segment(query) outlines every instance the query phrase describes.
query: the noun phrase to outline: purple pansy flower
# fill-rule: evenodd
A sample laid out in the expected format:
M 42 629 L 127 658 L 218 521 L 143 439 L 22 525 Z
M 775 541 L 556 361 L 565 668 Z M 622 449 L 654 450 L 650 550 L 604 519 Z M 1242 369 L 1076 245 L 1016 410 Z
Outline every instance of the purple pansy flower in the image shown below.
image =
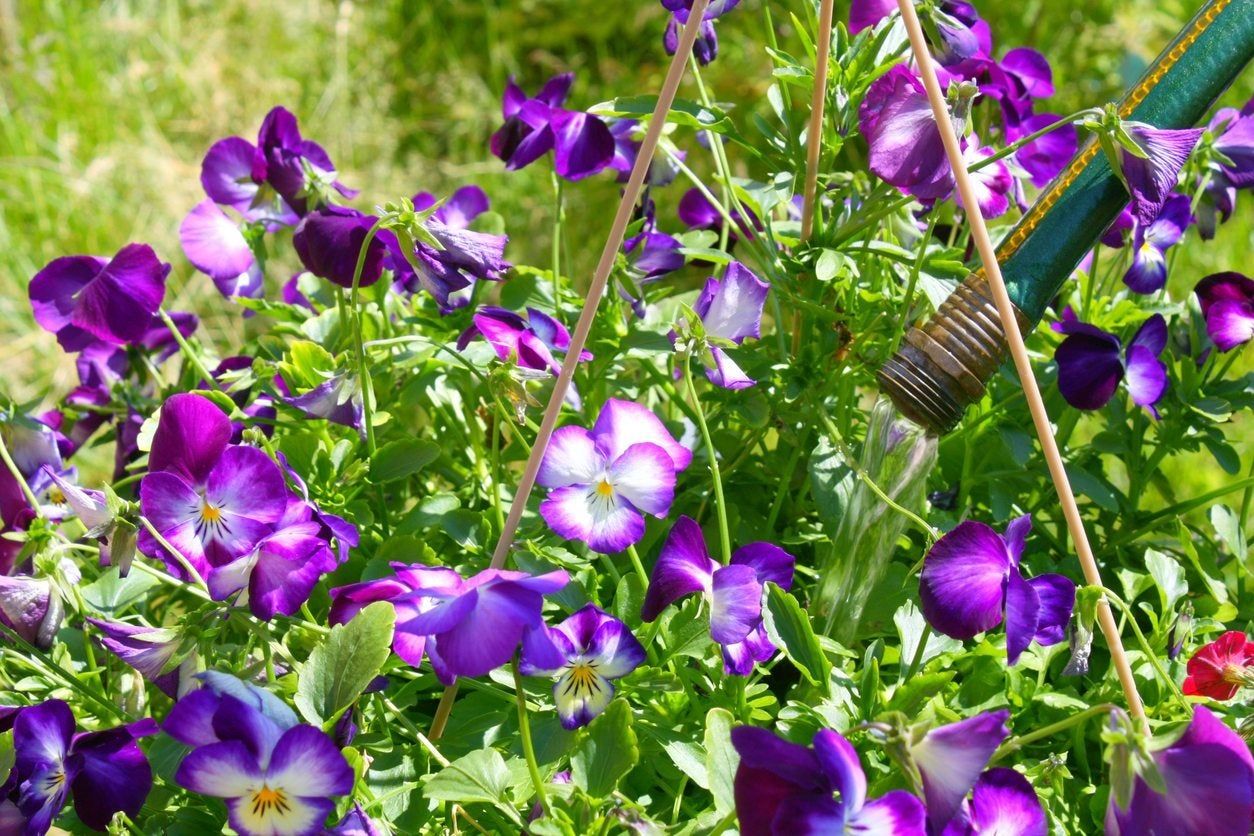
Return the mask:
M 48 579 L 21 575 L 0 575 L 0 625 L 7 627 L 28 643 L 46 651 L 51 647 L 64 619 L 64 610 L 59 592 Z
M 1067 335 L 1054 354 L 1059 367 L 1058 378 L 1060 392 L 1069 404 L 1079 409 L 1100 409 L 1112 398 L 1121 380 L 1125 379 L 1134 404 L 1146 407 L 1156 418 L 1158 414 L 1155 404 L 1160 400 L 1168 385 L 1166 366 L 1159 358 L 1167 343 L 1167 325 L 1161 314 L 1154 314 L 1142 324 L 1124 352 L 1118 337 L 1089 324 L 1078 321 L 1068 308 L 1060 322 L 1052 324 L 1053 329 Z
M 392 604 L 396 614 L 392 648 L 398 657 L 415 668 L 420 665 L 427 645 L 427 636 L 412 630 L 411 622 L 419 615 L 433 608 L 443 600 L 436 593 L 453 595 L 460 587 L 463 581 L 454 569 L 443 567 L 431 567 L 393 562 L 391 566 L 394 575 L 348 585 L 330 590 L 331 604 L 328 620 L 330 624 L 345 624 L 372 602 L 387 601 Z
M 264 290 L 263 275 L 260 266 L 239 225 L 211 200 L 206 199 L 193 208 L 180 224 L 179 237 L 185 255 L 195 268 L 210 277 L 221 294 L 227 297 L 261 298 Z
M 619 182 L 627 182 L 638 155 L 641 143 L 634 138 L 639 131 L 642 136 L 642 127 L 638 121 L 630 119 L 616 119 L 611 121 L 609 128 L 615 140 L 615 155 L 609 167 L 617 172 Z M 644 181 L 646 186 L 659 187 L 668 185 L 674 181 L 680 172 L 667 154 L 658 154 L 651 162 Z M 686 158 L 686 152 L 679 149 L 670 149 L 681 162 Z
M 840 733 L 824 728 L 814 735 L 812 749 L 782 739 L 767 730 L 745 725 L 732 729 L 731 738 L 740 758 L 734 781 L 734 795 L 741 836 L 815 836 L 838 833 L 873 833 L 900 836 L 923 836 L 926 832 L 924 805 L 915 796 L 903 790 L 893 790 L 876 799 L 867 800 L 867 780 L 855 749 Z
M 993 754 L 1010 733 L 1007 724 L 1010 712 L 1001 710 L 983 713 L 961 721 L 931 729 L 910 745 L 910 758 L 918 772 L 927 808 L 927 819 L 932 832 L 939 832 L 958 814 L 966 797 L 972 790 Z
M 1017 182 L 1004 161 L 998 160 L 980 169 L 971 172 L 971 182 L 974 189 L 979 210 L 986 219 L 998 217 L 1008 211 L 1010 206 L 1010 196 Z M 979 147 L 979 137 L 972 135 L 969 142 L 964 145 L 964 159 L 969 167 L 994 154 L 994 149 L 987 146 Z M 960 194 L 955 198 L 959 206 L 965 209 Z
M 363 394 L 357 376 L 350 372 L 339 372 L 331 375 L 328 379 L 309 390 L 298 395 L 280 394 L 281 400 L 310 418 L 325 420 L 355 429 L 361 437 L 365 437 Z M 282 392 L 289 391 L 286 383 L 281 377 L 276 379 L 276 387 Z
M 851 0 L 848 22 L 848 30 L 851 35 L 856 35 L 865 29 L 870 28 L 897 10 L 896 0 Z
M 1204 706 L 1194 706 L 1191 723 L 1176 741 L 1151 755 L 1164 791 L 1161 795 L 1139 774 L 1135 779 L 1126 809 L 1121 808 L 1115 792 L 1111 793 L 1105 822 L 1106 832 L 1112 836 L 1136 836 L 1149 833 L 1172 834 L 1178 836 L 1244 836 L 1249 833 L 1254 809 L 1254 759 L 1246 742 Z
M 732 261 L 722 278 L 709 277 L 693 308 L 701 319 L 707 336 L 740 345 L 746 337 L 758 338 L 765 301 L 770 287 L 740 262 Z M 711 382 L 724 388 L 736 390 L 754 385 L 755 381 L 748 377 L 728 354 L 725 348 L 715 343 L 707 346 L 710 355 L 706 373 Z
M 930 625 L 942 634 L 959 639 L 969 639 L 1006 621 L 1008 662 L 1013 665 L 1034 639 L 1043 646 L 1062 642 L 1074 603 L 1075 584 L 1063 575 L 1051 573 L 1025 579 L 1020 571 L 1020 560 L 1031 525 L 1030 514 L 1011 520 L 1003 536 L 984 523 L 967 519 L 937 541 L 926 555 L 920 577 L 921 608 Z
M 984 772 L 976 783 L 970 799 L 964 804 L 963 808 L 944 830 L 942 836 L 996 836 L 1000 834 L 1013 834 L 1017 836 L 1048 836 L 1048 822 L 1036 792 L 1026 778 L 1014 770 L 1006 767 L 997 767 Z
M 352 288 L 360 252 L 370 230 L 379 219 L 347 207 L 325 206 L 305 216 L 295 230 L 292 243 L 302 263 L 309 272 L 345 288 Z M 377 282 L 382 273 L 386 245 L 380 235 L 376 234 L 369 244 L 358 286 L 367 287 Z
M 612 398 L 605 405 L 591 431 L 577 426 L 563 426 L 553 434 L 537 475 L 537 483 L 551 491 L 540 507 L 541 516 L 558 535 L 587 543 L 590 548 L 601 553 L 616 553 L 641 540 L 645 526 L 643 512 L 664 518 L 673 499 L 676 474 L 691 463 L 692 452 L 673 438 L 659 419 L 644 406 Z
M 715 205 L 699 189 L 691 188 L 681 197 L 677 209 L 677 214 L 681 222 L 690 230 L 704 229 L 719 232 L 726 221 Z M 728 249 L 733 246 L 739 235 L 749 238 L 754 237 L 756 231 L 762 228 L 761 222 L 751 212 L 746 219 L 736 210 L 730 210 L 731 227 L 728 238 Z
M 276 700 L 257 697 L 256 690 L 237 682 L 230 691 L 220 692 L 207 688 L 192 693 L 178 702 L 164 724 L 165 731 L 180 742 L 195 747 L 182 761 L 173 779 L 179 785 L 195 793 L 225 799 L 231 826 L 244 836 L 311 836 L 323 832 L 324 821 L 335 808 L 334 797 L 350 794 L 354 781 L 353 771 L 332 739 L 320 729 L 296 722 L 290 710 L 277 714 L 266 707 Z
M 1217 161 L 1214 167 L 1226 182 L 1237 188 L 1246 188 L 1254 185 L 1254 112 L 1248 103 L 1243 111 L 1238 111 L 1234 108 L 1224 108 L 1216 112 L 1207 129 L 1214 136 L 1212 148 L 1224 157 L 1224 161 Z
M 612 162 L 615 151 L 615 141 L 607 126 L 599 117 L 585 112 L 569 110 L 563 107 L 574 79 L 573 72 L 551 78 L 534 97 L 529 98 L 511 78 L 503 95 L 502 112 L 505 123 L 491 138 L 491 152 L 505 162 L 508 170 L 521 169 L 549 151 L 554 150 L 554 167 L 557 175 L 570 180 L 577 180 L 601 172 Z
M 64 507 L 58 508 L 60 497 L 48 496 L 50 489 L 56 488 L 52 475 L 72 475 L 73 470 L 64 467 L 62 450 L 71 442 L 43 421 L 20 415 L 8 420 L 0 420 L 0 433 L 18 472 L 40 501 L 41 509 L 32 508 L 18 480 L 8 467 L 0 467 L 0 535 L 26 530 L 40 511 L 51 518 L 63 517 Z M 21 542 L 0 536 L 0 574 L 8 574 L 23 546 Z
M 698 33 L 693 45 L 692 54 L 702 66 L 707 66 L 717 58 L 719 46 L 717 33 L 712 19 L 704 19 L 700 22 Z M 679 47 L 680 31 L 683 24 L 674 13 L 668 20 L 663 39 L 663 44 L 666 54 L 673 56 Z
M 440 242 L 441 250 L 421 241 L 415 241 L 415 251 L 407 258 L 397 237 L 389 231 L 381 235 L 388 249 L 385 265 L 394 271 L 396 278 L 394 286 L 411 294 L 423 288 L 436 300 L 443 314 L 468 303 L 468 294 L 462 292 L 479 280 L 500 281 L 512 265 L 503 258 L 509 237 L 471 230 L 469 225 L 489 208 L 489 201 L 483 190 L 476 186 L 463 186 L 456 191 L 430 215 L 424 225 L 427 232 Z M 435 205 L 435 197 L 428 192 L 415 194 L 413 201 L 416 210 L 423 211 Z
M 556 374 L 560 371 L 560 363 L 554 358 L 554 353 L 564 354 L 570 345 L 570 334 L 561 322 L 537 309 L 528 307 L 526 317 L 500 307 L 483 306 L 472 317 L 473 324 L 462 333 L 457 343 L 458 350 L 464 350 L 471 341 L 480 336 L 487 340 L 501 361 L 516 363 L 519 367 Z M 590 352 L 581 351 L 580 362 L 586 362 L 594 359 Z
M 306 602 L 322 575 L 335 569 L 339 564 L 322 534 L 321 524 L 313 521 L 295 522 L 281 521 L 276 531 L 259 541 L 252 550 L 230 562 L 211 567 L 206 581 L 213 600 L 224 600 L 243 591 L 236 603 L 247 603 L 251 612 L 262 621 L 269 621 L 275 614 L 292 615 Z
M 1122 174 L 1131 194 L 1131 211 L 1136 220 L 1144 224 L 1151 224 L 1159 214 L 1166 200 L 1175 188 L 1178 176 L 1204 129 L 1158 129 L 1146 124 L 1137 122 L 1123 122 L 1123 129 L 1144 155 L 1140 156 L 1120 147 L 1119 158 Z
M 1207 333 L 1221 352 L 1229 351 L 1250 341 L 1254 336 L 1254 280 L 1237 272 L 1224 272 L 1210 275 L 1201 280 L 1194 289 L 1206 321 Z
M 886 182 L 919 199 L 932 200 L 943 198 L 953 189 L 953 179 L 939 131 L 922 84 L 908 65 L 898 64 L 872 83 L 859 109 L 859 127 L 870 148 L 868 162 L 871 171 Z
M 1067 124 L 1024 145 L 1014 154 L 1014 158 L 1029 176 L 1033 185 L 1040 189 L 1060 173 L 1075 155 L 1078 147 L 1077 130 L 1073 124 Z M 1058 121 L 1062 117 L 1053 113 L 1041 113 L 1027 117 L 1012 130 L 1008 130 L 1007 139 L 1011 143 Z
M 337 825 L 328 831 L 328 836 L 388 836 L 388 831 L 381 825 L 368 816 L 360 804 L 354 804 Z
M 180 633 L 172 628 L 159 628 L 88 618 L 89 622 L 102 633 L 101 644 L 125 664 L 134 669 L 173 700 L 191 688 L 191 675 L 195 673 L 196 662 L 194 657 L 181 652 L 183 642 Z
M 761 600 L 765 584 L 770 581 L 785 589 L 791 588 L 796 558 L 777 546 L 764 542 L 749 543 L 733 553 L 730 565 L 722 566 L 710 558 L 700 526 L 691 518 L 681 515 L 672 528 L 653 569 L 641 612 L 642 619 L 647 622 L 655 620 L 668 605 L 689 594 L 698 593 L 710 604 L 710 635 L 722 648 L 725 673 L 748 676 L 756 662 L 767 661 L 776 649 L 766 635 L 762 623 Z
M 17 783 L 17 808 L 24 820 L 23 836 L 41 836 L 48 831 L 71 796 L 80 821 L 93 829 L 103 831 L 118 811 L 134 817 L 139 813 L 152 785 L 152 770 L 136 739 L 157 732 L 156 724 L 151 719 L 99 732 L 75 733 L 75 719 L 68 705 L 60 700 L 49 700 L 37 705 L 20 709 L 13 721 L 13 747 L 16 756 L 12 779 Z
M 542 626 L 525 634 L 519 670 L 525 675 L 555 678 L 553 694 L 561 725 L 567 729 L 575 729 L 588 724 L 608 706 L 615 693 L 613 680 L 626 676 L 644 662 L 647 652 L 623 622 L 609 615 L 590 603 L 555 627 Z
M 96 339 L 120 345 L 136 342 L 144 335 L 153 316 L 159 309 L 165 294 L 165 281 L 172 266 L 161 261 L 147 244 L 128 244 L 109 259 L 87 256 L 68 256 L 53 260 L 35 275 L 30 282 L 29 293 L 36 320 L 41 327 L 56 335 L 62 347 L 68 351 L 78 351 Z
M 209 579 L 210 571 L 251 553 L 281 519 L 287 507 L 287 489 L 278 465 L 257 448 L 227 444 L 232 432 L 228 416 L 207 398 L 191 393 L 174 395 L 165 402 L 151 448 L 148 473 L 140 483 L 141 510 L 167 542 L 180 553 L 201 578 Z M 150 539 L 140 539 L 146 554 L 161 551 Z M 170 559 L 171 570 L 183 575 L 181 564 Z
M 991 40 L 988 25 L 979 18 L 974 6 L 961 0 L 943 0 L 941 2 L 921 7 L 920 14 L 927 14 L 933 27 L 928 33 L 939 36 L 939 42 L 933 43 L 938 63 L 948 66 L 973 58 L 984 57 L 991 49 Z M 895 0 L 852 0 L 849 16 L 849 32 L 853 36 L 886 18 L 898 9 Z
M 1134 222 L 1132 262 L 1123 278 L 1124 283 L 1134 292 L 1145 294 L 1157 292 L 1165 285 L 1167 276 L 1166 250 L 1180 241 L 1191 221 L 1190 202 L 1186 195 L 1172 194 L 1165 202 L 1157 218 L 1151 223 Z

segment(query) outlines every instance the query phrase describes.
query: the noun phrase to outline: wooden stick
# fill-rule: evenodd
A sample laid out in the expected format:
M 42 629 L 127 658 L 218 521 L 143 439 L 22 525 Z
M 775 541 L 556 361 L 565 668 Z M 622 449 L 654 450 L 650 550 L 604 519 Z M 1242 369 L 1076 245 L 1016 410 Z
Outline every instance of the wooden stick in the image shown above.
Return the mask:
M 965 210 L 966 216 L 992 292 L 1014 364 L 1021 382 L 1052 481 L 1060 501 L 1068 529 L 1088 584 L 1102 587 L 1102 581 L 1059 450 L 1015 315 L 986 225 L 970 180 L 963 156 L 913 3 L 909 0 L 897 0 L 913 51 Z M 1098 606 L 1097 615 L 1131 714 L 1145 725 L 1145 712 L 1110 604 L 1103 597 Z
M 625 232 L 640 196 L 646 174 L 651 163 L 701 25 L 709 0 L 694 0 L 655 106 L 592 279 L 560 371 L 548 400 L 535 441 L 492 556 L 490 567 L 496 570 L 504 566 L 536 479 L 541 463 L 590 331 L 598 307 L 625 236 Z M 443 733 L 458 687 L 456 682 L 445 689 L 432 724 L 429 738 L 436 741 Z
M 802 241 L 808 240 L 812 235 L 817 194 L 818 169 L 821 153 L 831 41 L 832 37 L 834 0 L 822 0 L 819 15 L 816 45 L 817 49 L 810 119 L 807 134 L 807 165 L 804 185 L 801 236 Z

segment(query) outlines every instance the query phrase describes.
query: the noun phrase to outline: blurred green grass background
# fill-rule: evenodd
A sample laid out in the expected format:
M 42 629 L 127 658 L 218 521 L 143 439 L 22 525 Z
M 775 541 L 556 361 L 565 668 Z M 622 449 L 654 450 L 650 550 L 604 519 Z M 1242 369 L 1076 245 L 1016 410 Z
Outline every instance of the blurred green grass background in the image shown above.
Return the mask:
M 362 189 L 361 207 L 425 189 L 441 194 L 471 180 L 486 188 L 512 237 L 512 260 L 546 264 L 552 193 L 543 165 L 510 174 L 488 153 L 487 140 L 499 121 L 499 93 L 512 73 L 530 90 L 556 71 L 575 70 L 574 106 L 656 90 L 667 60 L 659 43 L 666 18 L 656 0 L 604 3 L 587 0 L 417 0 L 260 2 L 256 0 L 119 0 L 68 2 L 0 1 L 0 390 L 18 399 L 54 399 L 74 384 L 73 364 L 31 320 L 25 287 L 31 275 L 51 258 L 67 253 L 111 253 L 127 241 L 146 240 L 175 265 L 168 307 L 194 310 L 206 321 L 201 335 L 224 352 L 242 326 L 240 317 L 182 257 L 176 238 L 180 218 L 203 196 L 198 181 L 200 159 L 213 140 L 233 133 L 253 138 L 264 112 L 280 102 L 299 115 L 305 135 L 325 144 L 346 182 Z M 1081 4 L 1031 0 L 980 0 L 978 10 L 989 20 L 999 52 L 1016 45 L 1034 46 L 1051 59 L 1058 93 L 1048 107 L 1064 113 L 1117 96 L 1200 4 L 1197 0 L 1096 0 Z M 743 110 L 762 105 L 770 68 L 763 51 L 764 0 L 748 0 L 720 24 L 721 54 L 706 76 L 716 97 Z M 1237 215 L 1208 246 L 1188 245 L 1176 263 L 1173 285 L 1183 290 L 1209 271 L 1244 268 L 1254 237 L 1248 195 L 1242 195 Z M 570 232 L 576 271 L 591 269 L 619 192 L 604 176 L 568 189 Z M 784 47 L 801 52 L 790 36 L 789 12 L 804 12 L 802 1 L 770 0 Z M 1228 96 L 1238 104 L 1252 93 L 1248 75 Z M 674 189 L 660 208 L 664 222 L 673 218 Z

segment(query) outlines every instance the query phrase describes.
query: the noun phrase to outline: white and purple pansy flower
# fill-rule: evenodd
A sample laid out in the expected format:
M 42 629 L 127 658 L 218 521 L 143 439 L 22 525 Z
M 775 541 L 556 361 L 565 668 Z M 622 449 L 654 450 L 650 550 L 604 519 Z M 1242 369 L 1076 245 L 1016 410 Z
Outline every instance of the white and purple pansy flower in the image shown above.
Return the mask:
M 951 638 L 968 639 L 1006 622 L 1008 662 L 1013 665 L 1033 641 L 1045 646 L 1063 642 L 1075 599 L 1075 584 L 1063 575 L 1050 573 L 1027 579 L 1020 572 L 1020 562 L 1032 520 L 1028 514 L 1010 521 L 1003 536 L 984 523 L 967 519 L 937 541 L 927 553 L 920 576 L 921 609 L 932 628 Z
M 228 444 L 232 432 L 228 416 L 206 397 L 191 393 L 172 396 L 164 403 L 150 453 L 149 472 L 140 483 L 140 510 L 162 536 L 204 580 L 213 568 L 225 565 L 248 554 L 271 533 L 287 509 L 287 489 L 280 468 L 263 452 L 255 448 Z M 141 549 L 150 554 L 162 551 L 150 538 L 141 538 Z M 169 560 L 171 570 L 184 575 L 180 562 Z
M 688 516 L 681 516 L 672 528 L 653 569 L 641 612 L 642 619 L 647 622 L 655 620 L 667 606 L 689 594 L 700 594 L 710 607 L 710 636 L 722 647 L 725 673 L 746 676 L 751 672 L 755 663 L 768 660 L 776 651 L 762 626 L 761 603 L 765 583 L 772 582 L 784 589 L 791 588 L 796 558 L 777 546 L 764 542 L 748 543 L 733 554 L 729 565 L 722 566 L 710 557 L 699 525 Z
M 931 832 L 939 832 L 960 813 L 965 799 L 975 786 L 994 753 L 1009 734 L 1007 709 L 980 714 L 957 722 L 930 729 L 919 736 L 909 747 L 910 758 L 919 776 Z
M 731 342 L 738 346 L 748 337 L 756 339 L 760 336 L 761 320 L 769 286 L 740 262 L 732 261 L 722 278 L 710 277 L 706 282 L 694 306 L 694 310 L 701 319 L 707 336 Z M 724 388 L 736 390 L 754 385 L 755 381 L 747 376 L 728 354 L 725 347 L 710 343 L 707 347 L 709 355 L 706 373 L 711 382 Z
M 574 729 L 586 725 L 606 709 L 615 694 L 613 681 L 629 674 L 645 661 L 645 649 L 622 621 L 609 615 L 591 603 L 554 627 L 541 626 L 527 632 L 524 637 L 519 669 L 524 675 L 554 678 L 553 695 L 560 721 L 565 729 Z
M 1122 130 L 1137 147 L 1139 154 L 1119 146 L 1120 169 L 1131 195 L 1131 212 L 1136 220 L 1147 225 L 1154 222 L 1168 197 L 1176 187 L 1178 176 L 1204 129 L 1160 129 L 1141 122 L 1123 122 Z
M 733 728 L 730 738 L 740 757 L 734 780 L 734 798 L 741 836 L 827 836 L 831 834 L 891 834 L 895 836 L 923 836 L 927 832 L 924 807 L 917 797 L 903 790 L 893 790 L 876 799 L 867 799 L 867 780 L 855 749 L 840 733 L 824 728 L 815 734 L 812 748 L 789 742 L 764 729 L 748 726 Z
M 1165 202 L 1157 218 L 1149 224 L 1134 222 L 1133 230 L 1132 261 L 1123 278 L 1124 283 L 1134 292 L 1144 294 L 1155 293 L 1164 287 L 1167 277 L 1166 251 L 1180 241 L 1192 220 L 1189 197 L 1173 193 Z
M 955 817 L 944 829 L 942 836 L 998 836 L 1002 834 L 1017 836 L 1048 836 L 1048 821 L 1037 794 L 1026 778 L 1015 770 L 1003 766 L 984 771 L 976 783 L 972 794 Z
M 294 615 L 309 598 L 314 587 L 323 575 L 335 569 L 339 562 L 323 537 L 320 523 L 309 520 L 300 522 L 282 522 L 273 532 L 262 539 L 247 553 L 231 561 L 211 568 L 206 579 L 209 591 L 213 600 L 226 600 L 235 596 L 235 604 L 246 604 L 257 618 L 267 622 L 277 614 Z
M 295 714 L 266 709 L 273 700 L 261 701 L 249 687 L 237 682 L 230 691 L 219 692 L 206 687 L 179 700 L 164 724 L 164 730 L 178 741 L 195 748 L 181 762 L 174 777 L 175 783 L 195 793 L 224 799 L 231 826 L 243 836 L 312 836 L 323 831 L 327 817 L 335 808 L 334 798 L 351 793 L 354 781 L 353 771 L 332 739 L 320 729 L 296 722 Z
M 1116 792 L 1111 792 L 1105 821 L 1106 833 L 1112 836 L 1138 836 L 1151 833 L 1172 834 L 1176 836 L 1245 836 L 1250 832 L 1251 818 L 1254 813 L 1254 759 L 1246 742 L 1204 706 L 1194 706 L 1192 719 L 1182 735 L 1171 744 L 1152 753 L 1153 764 L 1157 773 L 1152 780 L 1164 791 L 1158 792 L 1142 775 L 1136 775 L 1125 807 L 1121 807 Z
M 608 400 L 590 431 L 578 426 L 563 426 L 553 434 L 536 478 L 538 484 L 551 490 L 540 506 L 541 517 L 562 537 L 587 543 L 595 552 L 616 553 L 639 541 L 645 530 L 644 512 L 662 518 L 668 513 L 673 497 L 677 474 L 691 463 L 692 451 L 674 439 L 660 420 L 644 406 L 619 399 Z
M 1207 333 L 1221 352 L 1226 352 L 1245 344 L 1254 338 L 1254 280 L 1238 272 L 1224 272 L 1210 275 L 1201 280 L 1194 289 L 1206 322 Z
M 24 822 L 20 832 L 25 836 L 40 836 L 47 833 L 71 796 L 78 818 L 89 827 L 103 832 L 118 811 L 135 817 L 141 809 L 152 785 L 152 772 L 147 759 L 135 740 L 158 731 L 155 722 L 149 719 L 99 732 L 75 733 L 76 721 L 68 705 L 60 700 L 48 700 L 40 704 L 18 710 L 12 722 L 14 762 L 12 780 L 17 784 L 17 807 Z
M 30 280 L 29 295 L 36 322 L 55 336 L 66 351 L 79 351 L 98 339 L 118 346 L 137 342 L 145 335 L 154 314 L 159 310 L 165 294 L 165 282 L 172 266 L 161 261 L 147 244 L 128 244 L 109 259 L 81 255 L 56 258 Z
M 1140 326 L 1125 350 L 1119 338 L 1092 325 L 1078 321 L 1073 312 L 1067 309 L 1060 322 L 1052 324 L 1052 329 L 1067 335 L 1056 351 L 1059 391 L 1072 407 L 1087 410 L 1100 409 L 1111 400 L 1120 382 L 1125 380 L 1134 404 L 1145 408 L 1158 418 L 1156 405 L 1167 389 L 1168 381 L 1166 366 L 1159 358 L 1167 343 L 1167 325 L 1162 314 L 1154 314 Z
M 211 200 L 206 199 L 194 207 L 179 225 L 179 238 L 184 254 L 195 268 L 210 277 L 221 294 L 226 297 L 260 298 L 265 290 L 261 267 L 238 222 Z
M 996 218 L 1006 213 L 1010 207 L 1010 197 L 1017 183 L 1005 161 L 999 160 L 969 173 L 980 213 L 987 218 Z M 978 136 L 972 135 L 969 139 L 964 141 L 964 158 L 969 168 L 994 154 L 994 148 L 986 146 L 980 147 Z M 956 201 L 959 206 L 965 209 L 960 195 L 956 195 Z
M 504 124 L 491 138 L 491 152 L 505 163 L 508 170 L 522 169 L 551 150 L 554 154 L 554 169 L 559 176 L 572 181 L 596 174 L 609 166 L 615 156 L 615 141 L 607 125 L 597 116 L 563 107 L 574 80 L 573 72 L 550 78 L 535 97 L 530 97 L 510 78 L 503 96 L 502 109 Z

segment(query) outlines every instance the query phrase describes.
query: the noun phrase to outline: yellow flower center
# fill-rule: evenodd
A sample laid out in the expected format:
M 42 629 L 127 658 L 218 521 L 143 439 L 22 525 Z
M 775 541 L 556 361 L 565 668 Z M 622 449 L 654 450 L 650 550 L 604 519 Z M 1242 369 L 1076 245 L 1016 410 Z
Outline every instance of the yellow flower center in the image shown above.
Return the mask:
M 607 499 L 612 497 L 614 493 L 612 485 L 606 480 L 602 479 L 597 485 L 595 489 L 598 495 Z
M 282 814 L 290 811 L 291 807 L 284 792 L 280 790 L 270 788 L 267 784 L 263 786 L 253 794 L 250 805 L 252 814 L 257 817 L 261 817 L 273 812 Z
M 220 521 L 222 516 L 222 512 L 219 508 L 214 506 L 207 501 L 203 501 L 200 513 L 203 521 L 209 523 L 216 523 Z
M 598 681 L 598 677 L 595 671 L 595 664 L 582 662 L 573 665 L 569 672 L 570 682 L 567 691 L 572 691 L 576 696 L 585 691 L 589 696 L 599 691 L 601 686 Z

